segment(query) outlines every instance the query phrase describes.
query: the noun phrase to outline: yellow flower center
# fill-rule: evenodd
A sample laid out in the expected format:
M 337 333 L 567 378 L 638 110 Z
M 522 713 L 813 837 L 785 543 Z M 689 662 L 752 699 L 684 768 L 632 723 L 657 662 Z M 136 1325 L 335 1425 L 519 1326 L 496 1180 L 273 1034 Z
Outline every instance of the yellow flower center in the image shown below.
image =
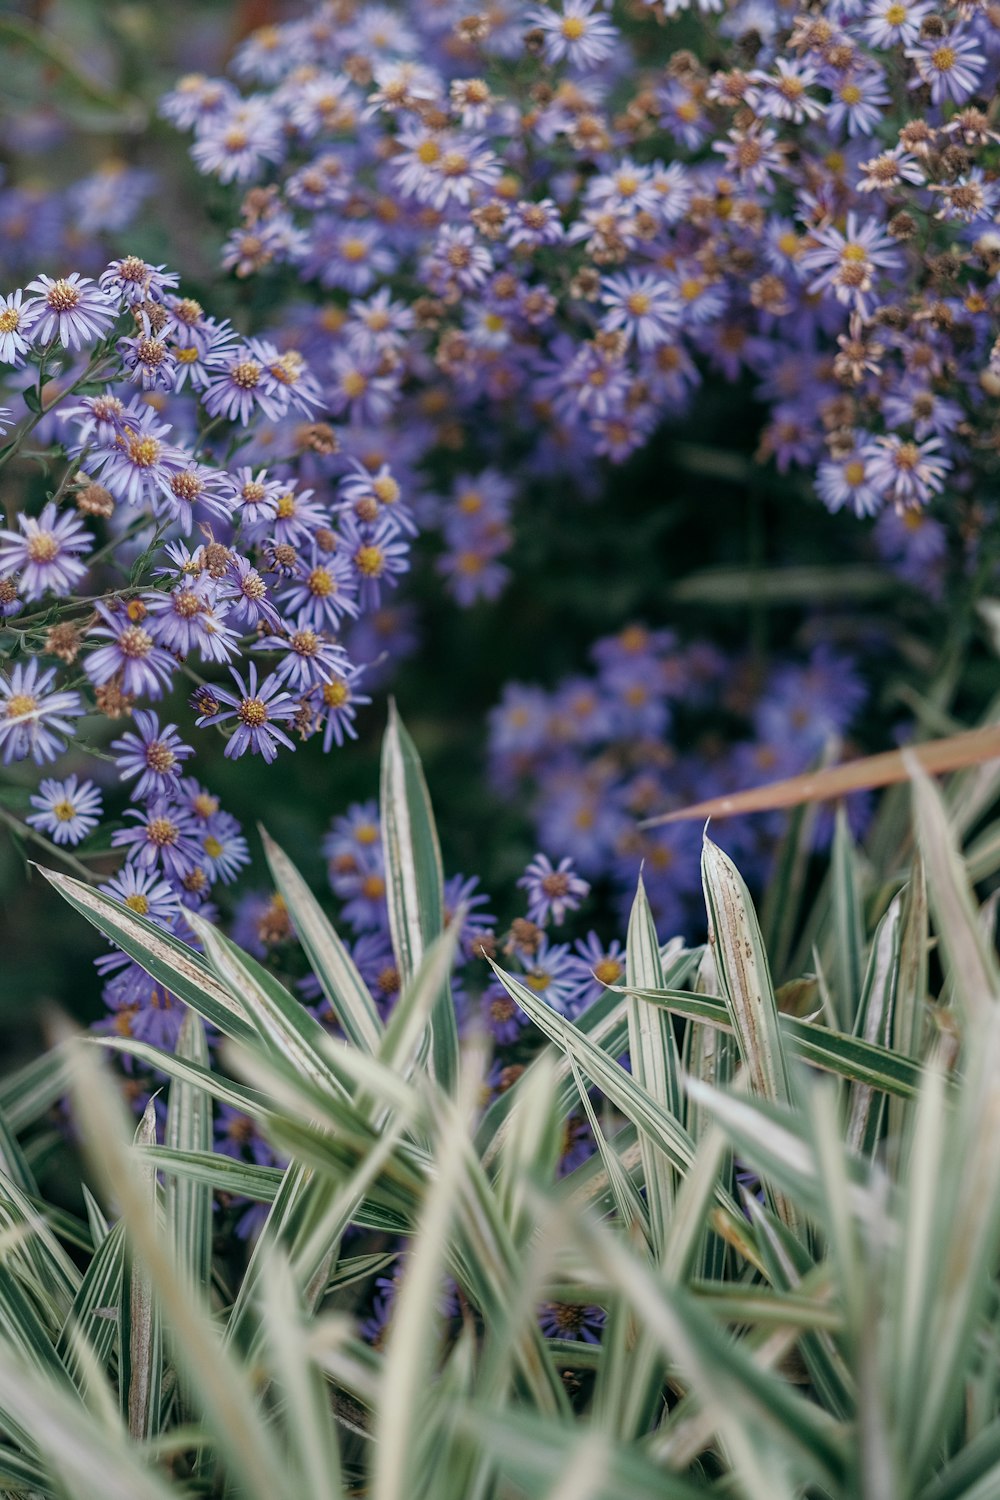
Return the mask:
M 420 143 L 416 150 L 417 159 L 424 165 L 432 165 L 437 162 L 441 154 L 439 144 L 434 139 L 428 139 Z
M 568 41 L 578 41 L 585 35 L 586 27 L 584 19 L 577 16 L 566 16 L 561 21 L 560 30 L 563 37 Z
M 39 531 L 30 536 L 27 542 L 26 551 L 29 560 L 33 562 L 48 562 L 55 558 L 59 551 L 59 541 L 55 534 L 45 531 Z
M 845 245 L 841 252 L 841 261 L 850 264 L 861 264 L 867 261 L 868 257 L 867 251 L 863 245 L 851 242 Z
M 603 985 L 612 985 L 618 982 L 622 974 L 622 966 L 617 960 L 609 957 L 602 960 L 595 966 L 594 971 L 595 976 Z
M 37 698 L 27 694 L 14 694 L 8 698 L 4 711 L 4 715 L 8 720 L 12 720 L 27 717 L 37 712 L 39 705 Z
M 266 705 L 260 698 L 250 698 L 242 701 L 237 711 L 237 715 L 243 724 L 250 728 L 259 728 L 267 722 L 268 717 Z
M 72 310 L 80 303 L 80 292 L 65 279 L 60 279 L 55 281 L 46 293 L 46 300 L 49 308 L 60 313 Z
M 261 371 L 261 367 L 256 361 L 248 360 L 238 363 L 231 371 L 231 378 L 236 385 L 245 390 L 253 390 L 259 382 Z
M 934 50 L 931 56 L 931 64 L 938 72 L 945 73 L 954 68 L 957 59 L 955 50 L 949 46 L 943 46 Z
M 54 815 L 60 822 L 70 822 L 76 815 L 76 810 L 72 803 L 67 800 L 62 800 L 54 805 L 52 809 Z
M 159 847 L 174 845 L 179 835 L 179 829 L 171 820 L 165 817 L 150 818 L 147 827 L 147 837 L 149 841 Z
M 145 916 L 149 911 L 149 902 L 147 896 L 141 893 L 133 893 L 125 898 L 124 903 L 127 907 L 137 914 Z
M 322 598 L 328 597 L 336 592 L 336 582 L 328 570 L 322 567 L 316 567 L 310 573 L 307 580 L 307 586 L 313 597 Z
M 342 376 L 341 387 L 345 395 L 350 399 L 357 399 L 362 396 L 367 388 L 367 379 L 360 371 L 349 371 Z
M 857 487 L 864 481 L 865 475 L 865 468 L 864 463 L 859 460 L 854 460 L 845 465 L 843 472 L 844 478 L 848 485 L 852 487 Z
M 377 577 L 381 572 L 384 565 L 384 556 L 380 548 L 371 544 L 359 548 L 354 557 L 354 563 L 360 573 L 367 577 Z
M 365 259 L 369 248 L 366 242 L 359 237 L 351 236 L 341 241 L 340 249 L 343 259 L 352 263 L 356 263 Z
M 633 316 L 642 317 L 650 311 L 651 299 L 646 293 L 634 292 L 626 299 L 626 308 Z
M 325 706 L 329 708 L 338 708 L 348 701 L 350 695 L 347 683 L 341 679 L 336 679 L 323 685 L 322 695 Z
M 129 459 L 136 467 L 144 469 L 152 467 L 159 460 L 161 449 L 161 445 L 157 439 L 149 436 L 141 437 L 131 431 L 126 443 L 126 447 Z
M 151 636 L 141 627 L 133 625 L 126 628 L 121 634 L 118 641 L 119 648 L 126 657 L 133 660 L 142 658 L 148 655 L 154 644 Z
M 9 333 L 17 329 L 20 324 L 20 314 L 16 308 L 9 308 L 0 312 L 0 333 Z
M 209 835 L 203 842 L 203 847 L 207 855 L 212 859 L 216 859 L 222 854 L 224 846 L 213 836 Z
M 901 4 L 891 4 L 885 12 L 884 18 L 887 24 L 892 27 L 898 27 L 904 24 L 907 18 L 907 11 L 905 6 Z
M 277 519 L 290 519 L 295 513 L 295 500 L 294 495 L 290 493 L 286 493 L 280 497 L 277 502 L 276 515 Z
M 398 501 L 401 492 L 399 485 L 392 476 L 386 475 L 375 479 L 372 484 L 373 492 L 383 505 L 391 505 Z

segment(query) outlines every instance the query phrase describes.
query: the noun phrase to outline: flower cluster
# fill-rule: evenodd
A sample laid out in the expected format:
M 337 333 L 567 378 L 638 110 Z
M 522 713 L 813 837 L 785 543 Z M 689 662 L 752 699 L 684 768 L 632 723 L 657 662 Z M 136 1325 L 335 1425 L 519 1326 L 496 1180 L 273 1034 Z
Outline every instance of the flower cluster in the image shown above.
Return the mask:
M 317 415 L 324 400 L 301 355 L 261 337 L 244 337 L 177 290 L 177 275 L 129 255 L 108 265 L 97 282 L 76 272 L 57 278 L 44 275 L 0 299 L 0 353 L 30 410 L 1 457 L 14 461 L 27 435 L 49 439 L 68 460 L 62 484 L 37 514 L 20 511 L 0 534 L 0 581 L 5 619 L 28 651 L 79 664 L 83 675 L 69 692 L 55 688 L 55 669 L 19 669 L 3 682 L 0 741 L 5 758 L 47 761 L 66 743 L 68 720 L 92 707 L 112 718 L 164 697 L 186 676 L 200 726 L 223 726 L 231 758 L 251 751 L 271 761 L 279 748 L 318 735 L 327 749 L 353 735 L 365 664 L 350 655 L 344 632 L 381 608 L 384 593 L 407 569 L 415 522 L 388 464 L 367 468 Z M 262 466 L 244 462 L 260 417 L 285 424 L 288 442 Z M 205 681 L 221 669 L 233 679 L 228 685 Z
M 537 838 L 547 847 L 564 850 L 588 879 L 609 881 L 623 914 L 628 910 L 640 869 L 654 913 L 672 931 L 684 931 L 703 919 L 698 852 L 700 829 L 690 822 L 643 828 L 642 821 L 683 805 L 805 771 L 847 735 L 869 695 L 852 659 L 824 645 L 814 647 L 806 663 L 774 662 L 762 677 L 748 660 L 732 659 L 702 642 L 682 645 L 672 632 L 635 625 L 593 644 L 593 673 L 566 678 L 552 691 L 511 682 L 490 717 L 490 766 L 497 789 L 528 801 Z M 781 814 L 724 821 L 716 832 L 750 880 L 760 880 L 787 821 Z M 545 911 L 545 886 L 535 882 L 529 916 Z M 829 818 L 817 825 L 817 841 L 829 838 Z M 865 817 L 864 804 L 852 808 L 854 818 Z
M 194 135 L 193 158 L 202 171 L 243 187 L 242 221 L 228 239 L 223 262 L 242 276 L 291 271 L 308 297 L 295 314 L 296 335 L 329 399 L 355 423 L 380 427 L 383 451 L 466 462 L 472 429 L 488 461 L 517 435 L 517 481 L 569 471 L 584 483 L 595 456 L 624 460 L 665 421 L 684 414 L 703 379 L 750 379 L 767 410 L 758 456 L 782 470 L 806 469 L 825 505 L 863 516 L 925 508 L 947 492 L 958 507 L 973 475 L 996 461 L 995 397 L 1000 393 L 997 79 L 1000 74 L 1000 23 L 990 6 L 844 0 L 798 9 L 767 0 L 701 6 L 694 51 L 676 46 L 674 28 L 688 0 L 647 0 L 648 21 L 594 0 L 506 0 L 481 14 L 451 0 L 431 6 L 321 5 L 306 17 L 259 30 L 238 49 L 234 70 L 249 92 L 227 80 L 188 75 L 162 102 L 165 116 Z M 478 482 L 487 523 L 479 530 L 462 511 L 463 475 L 447 513 L 445 572 L 458 599 L 490 597 L 503 585 L 496 541 L 506 535 L 506 501 Z

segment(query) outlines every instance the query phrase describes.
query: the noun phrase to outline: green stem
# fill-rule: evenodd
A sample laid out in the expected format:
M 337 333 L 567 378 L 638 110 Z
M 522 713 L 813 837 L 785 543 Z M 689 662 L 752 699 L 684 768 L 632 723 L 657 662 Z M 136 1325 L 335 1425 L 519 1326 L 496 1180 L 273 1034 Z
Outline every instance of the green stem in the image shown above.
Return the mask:
M 51 856 L 62 862 L 87 881 L 91 882 L 94 878 L 93 872 L 77 858 L 48 839 L 29 825 L 22 822 L 0 806 L 0 822 L 4 823 L 21 838 L 40 846 Z

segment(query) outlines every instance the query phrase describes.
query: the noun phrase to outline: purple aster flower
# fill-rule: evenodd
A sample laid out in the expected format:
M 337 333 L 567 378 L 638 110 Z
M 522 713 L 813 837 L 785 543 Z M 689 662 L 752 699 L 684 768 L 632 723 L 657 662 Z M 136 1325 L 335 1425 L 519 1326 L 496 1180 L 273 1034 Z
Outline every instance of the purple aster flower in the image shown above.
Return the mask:
M 375 353 L 364 353 L 358 350 L 338 349 L 330 359 L 330 380 L 327 390 L 330 410 L 335 416 L 347 411 L 353 424 L 366 423 L 378 424 L 384 421 L 391 412 L 397 398 L 400 378 L 398 370 L 387 374 L 380 356 Z
M 249 847 L 238 820 L 230 814 L 220 811 L 211 820 L 207 831 L 201 829 L 197 835 L 202 851 L 201 866 L 212 883 L 220 879 L 226 884 L 231 883 L 243 868 L 250 863 Z
M 116 444 L 123 430 L 123 424 L 133 412 L 132 403 L 127 406 L 109 387 L 98 396 L 82 398 L 78 405 L 60 408 L 59 416 L 62 420 L 72 422 L 77 432 L 76 441 L 67 445 L 68 451 L 75 455 L 81 454 L 85 448 L 96 447 L 100 449 L 111 448 Z
M 176 355 L 165 337 L 170 332 L 169 325 L 159 334 L 154 333 L 147 312 L 142 312 L 139 329 L 135 335 L 120 339 L 117 348 L 129 380 L 140 386 L 145 391 L 160 387 L 167 390 L 174 389 L 176 369 Z
M 39 765 L 55 759 L 65 748 L 74 731 L 71 721 L 85 713 L 80 696 L 75 690 L 54 690 L 55 668 L 40 670 L 37 658 L 31 658 L 28 663 L 16 663 L 8 676 L 0 677 L 0 741 L 4 764 L 30 756 Z
M 459 951 L 467 957 L 471 957 L 476 943 L 486 934 L 492 932 L 496 925 L 496 917 L 488 911 L 476 910 L 490 905 L 490 897 L 477 889 L 480 878 L 455 875 L 445 882 L 443 895 L 444 919 L 448 924 L 460 908 L 464 908 L 464 917 L 459 942 Z
M 224 521 L 231 518 L 234 501 L 228 476 L 209 466 L 189 460 L 185 467 L 176 469 L 170 474 L 165 488 L 159 488 L 151 498 L 152 509 L 159 518 L 176 519 L 185 537 L 191 533 L 195 506 Z
M 221 183 L 243 182 L 255 179 L 266 162 L 279 162 L 284 155 L 285 147 L 281 117 L 263 97 L 252 97 L 234 104 L 220 118 L 203 121 L 200 135 L 191 149 L 191 156 L 201 172 L 216 176 Z
M 288 408 L 288 394 L 249 344 L 224 349 L 212 359 L 213 376 L 202 395 L 205 409 L 213 417 L 222 417 L 245 426 L 258 408 L 272 421 L 278 421 Z
M 816 478 L 817 492 L 829 511 L 836 512 L 848 505 L 858 517 L 873 515 L 882 507 L 883 495 L 869 480 L 869 469 L 865 448 L 859 445 L 859 434 L 855 434 L 855 441 L 850 451 L 844 456 L 822 462 L 818 468 Z
M 25 335 L 30 333 L 30 317 L 22 307 L 23 293 L 20 288 L 0 299 L 0 363 L 16 367 L 23 365 L 23 358 L 30 346 L 30 339 Z
M 156 870 L 128 862 L 114 876 L 99 887 L 103 893 L 111 896 L 137 914 L 165 927 L 171 927 L 181 912 L 177 893 Z
M 611 56 L 619 34 L 617 27 L 608 21 L 594 0 L 564 0 L 561 12 L 554 9 L 542 9 L 530 12 L 524 19 L 543 33 L 543 54 L 547 64 L 556 64 L 564 61 L 580 70 L 597 67 Z
M 845 233 L 832 226 L 811 231 L 816 247 L 803 254 L 800 263 L 805 273 L 820 272 L 808 286 L 809 293 L 831 290 L 840 303 L 852 307 L 863 316 L 867 315 L 876 273 L 898 271 L 904 264 L 900 251 L 877 218 L 871 217 L 859 225 L 857 215 L 851 211 L 847 216 Z
M 539 1308 L 539 1326 L 545 1337 L 563 1340 L 580 1341 L 598 1345 L 606 1314 L 602 1309 L 595 1306 L 555 1302 L 547 1302 Z
M 427 282 L 429 289 L 439 295 L 445 295 L 451 287 L 460 292 L 474 292 L 483 286 L 494 269 L 494 260 L 491 251 L 479 241 L 474 228 L 470 225 L 443 225 L 439 231 L 430 253 L 424 260 L 421 267 L 421 276 Z
M 99 1024 L 93 1029 L 141 1041 L 167 1052 L 175 1051 L 187 1006 L 131 960 L 127 960 L 126 965 L 106 983 L 103 993 L 105 1004 L 117 1015 Z
M 103 811 L 101 795 L 90 780 L 79 782 L 74 773 L 63 780 L 45 779 L 40 783 L 39 792 L 31 796 L 30 802 L 38 811 L 27 816 L 26 822 L 52 837 L 56 844 L 76 845 L 98 826 Z
M 590 890 L 589 883 L 580 878 L 573 870 L 573 860 L 567 856 L 561 859 L 558 866 L 554 867 L 546 855 L 539 852 L 516 884 L 528 892 L 528 919 L 543 926 L 551 918 L 555 925 L 561 925 L 567 913 L 577 909 Z
M 160 698 L 178 664 L 168 652 L 156 644 L 154 638 L 142 625 L 133 622 L 127 613 L 115 614 L 101 601 L 94 606 L 105 624 L 88 631 L 88 637 L 105 639 L 107 643 L 89 654 L 84 663 L 84 670 L 95 684 L 102 685 L 122 673 L 121 688 L 126 695 Z
M 283 402 L 286 410 L 289 404 L 309 417 L 325 405 L 325 398 L 316 379 L 310 371 L 301 353 L 294 349 L 288 349 L 281 353 L 272 343 L 260 338 L 250 338 L 246 347 L 263 365 L 274 386 L 273 397 L 279 404 Z
M 112 846 L 126 848 L 128 861 L 147 870 L 159 865 L 168 879 L 175 883 L 180 882 L 198 865 L 201 853 L 190 817 L 184 810 L 166 797 L 157 796 L 145 808 L 127 808 L 125 816 L 135 820 L 135 826 L 117 830 L 112 836 Z
M 282 652 L 282 658 L 274 673 L 275 678 L 300 695 L 341 675 L 349 665 L 348 658 L 342 646 L 318 634 L 306 620 L 300 619 L 296 628 L 286 636 L 269 636 L 262 639 L 253 649 L 272 653 Z
M 744 188 L 770 193 L 773 189 L 775 174 L 780 178 L 787 170 L 787 153 L 784 143 L 779 142 L 777 131 L 759 126 L 744 130 L 733 127 L 728 133 L 727 140 L 713 143 L 713 149 L 723 156 L 727 169 L 734 174 Z
M 1000 183 L 987 180 L 981 167 L 974 167 L 966 174 L 962 174 L 952 184 L 931 184 L 929 191 L 940 194 L 941 207 L 936 214 L 935 218 L 956 221 L 967 224 L 994 219 L 1000 202 Z
M 453 541 L 451 548 L 436 561 L 436 568 L 447 581 L 449 592 L 458 604 L 466 608 L 480 600 L 493 601 L 504 590 L 511 576 L 510 569 L 497 560 L 496 553 L 509 548 L 509 538 L 493 539 L 470 537 L 463 542 Z
M 268 764 L 276 758 L 278 744 L 294 750 L 294 744 L 279 726 L 279 722 L 294 719 L 297 707 L 276 676 L 272 674 L 259 682 L 256 662 L 251 662 L 246 682 L 234 668 L 229 669 L 240 692 L 214 685 L 211 690 L 213 698 L 229 707 L 209 715 L 201 714 L 197 721 L 199 727 L 223 723 L 235 718 L 237 722 L 235 730 L 230 736 L 224 752 L 227 758 L 238 758 L 248 750 L 263 757 Z
M 168 592 L 150 591 L 142 596 L 148 612 L 148 628 L 155 641 L 175 655 L 185 657 L 197 648 L 203 661 L 228 662 L 238 649 L 239 637 L 224 621 L 225 606 L 217 613 L 219 607 L 213 580 L 204 574 L 194 579 L 185 578 L 178 587 Z
M 396 527 L 390 518 L 383 516 L 371 527 L 360 527 L 352 516 L 346 516 L 341 523 L 341 533 L 345 554 L 349 559 L 359 586 L 360 606 L 366 610 L 379 606 L 383 582 L 395 587 L 399 577 L 409 570 L 409 543 L 400 537 Z
M 907 49 L 906 56 L 914 62 L 918 77 L 913 86 L 922 82 L 930 88 L 932 102 L 937 105 L 950 101 L 961 104 L 967 101 L 975 93 L 988 61 L 980 49 L 977 39 L 967 30 L 958 25 L 950 33 L 926 38 L 915 47 Z
M 766 690 L 754 712 L 754 725 L 759 738 L 764 744 L 785 747 L 797 746 L 800 757 L 807 759 L 832 738 L 842 738 L 867 700 L 868 690 L 851 658 L 826 646 L 818 646 L 805 666 L 791 665 L 780 668 L 772 674 Z
M 317 530 L 327 528 L 330 522 L 326 510 L 314 497 L 314 491 L 310 489 L 298 491 L 296 480 L 283 480 L 281 489 L 276 497 L 271 540 L 282 545 L 300 546 L 310 540 Z
M 170 502 L 174 499 L 171 483 L 175 475 L 190 464 L 189 456 L 165 440 L 172 428 L 158 420 L 153 407 L 132 405 L 119 418 L 120 426 L 106 452 L 98 452 L 93 461 L 102 483 L 116 499 L 135 506 L 154 501 L 160 493 Z
M 23 535 L 0 529 L 0 579 L 20 570 L 19 590 L 26 601 L 36 600 L 50 591 L 58 595 L 68 595 L 86 572 L 86 565 L 79 560 L 79 554 L 90 552 L 94 542 L 77 513 L 65 512 L 59 516 L 55 502 L 48 502 L 37 519 L 20 512 L 16 519 Z
M 681 310 L 674 289 L 668 282 L 653 274 L 633 271 L 603 278 L 601 301 L 608 309 L 601 326 L 609 330 L 622 330 L 644 351 L 669 341 L 680 320 Z
M 575 951 L 567 965 L 567 971 L 578 980 L 578 990 L 574 997 L 572 1015 L 584 1010 L 602 995 L 607 987 L 623 983 L 625 976 L 625 954 L 617 938 L 608 945 L 603 944 L 596 933 L 591 930 L 585 939 L 578 939 L 574 944 Z
M 176 726 L 171 723 L 161 730 L 157 715 L 150 710 L 136 709 L 132 721 L 137 732 L 130 731 L 111 743 L 110 749 L 115 752 L 119 775 L 124 782 L 139 777 L 131 791 L 132 800 L 143 800 L 151 796 L 174 795 L 179 783 L 181 764 L 195 752 L 192 747 L 182 742 Z
M 199 73 L 190 73 L 181 77 L 174 89 L 164 96 L 160 103 L 160 113 L 180 130 L 187 131 L 223 117 L 239 102 L 240 97 L 235 87 L 224 79 L 209 78 Z
M 144 261 L 140 256 L 130 255 L 111 261 L 99 279 L 99 285 L 105 293 L 131 307 L 148 301 L 163 302 L 166 293 L 177 287 L 179 280 L 177 273 L 167 271 L 164 265 L 153 266 Z
M 231 556 L 226 573 L 218 584 L 218 598 L 229 606 L 229 618 L 251 630 L 261 623 L 275 630 L 280 626 L 280 615 L 269 599 L 267 585 L 246 557 L 238 554 Z
M 343 667 L 327 681 L 317 684 L 310 695 L 310 703 L 315 707 L 318 717 L 316 729 L 323 728 L 323 752 L 329 752 L 332 744 L 343 745 L 345 737 L 357 739 L 355 721 L 358 708 L 371 702 L 370 696 L 356 692 L 356 685 L 364 673 L 364 668 L 348 665 Z
M 26 290 L 40 294 L 24 304 L 22 315 L 35 342 L 45 344 L 55 339 L 66 349 L 76 349 L 94 344 L 104 336 L 116 319 L 117 311 L 114 301 L 90 279 L 74 272 L 67 277 L 55 279 L 44 274 L 27 284 Z
M 876 192 L 888 192 L 898 187 L 904 182 L 919 186 L 925 182 L 926 176 L 924 169 L 914 156 L 899 144 L 860 164 L 858 169 L 864 174 L 857 182 L 858 191 L 863 193 Z
M 349 805 L 347 812 L 333 819 L 330 830 L 324 837 L 322 847 L 324 857 L 329 861 L 334 861 L 347 854 L 352 860 L 369 857 L 375 850 L 381 867 L 381 834 L 378 807 L 374 800 Z
M 760 115 L 797 124 L 820 117 L 828 107 L 807 92 L 821 81 L 816 67 L 807 61 L 799 59 L 788 60 L 779 56 L 775 61 L 775 70 L 772 74 L 756 71 L 750 75 L 753 86 L 747 93 L 746 102 Z
M 867 10 L 867 18 L 862 29 L 867 40 L 876 47 L 887 49 L 901 44 L 908 45 L 917 40 L 923 22 L 934 9 L 933 0 L 874 0 Z
M 574 978 L 569 944 L 551 944 L 547 937 L 543 937 L 534 954 L 523 954 L 524 973 L 520 977 L 525 986 L 554 1009 L 565 1015 L 572 1001 L 576 982 Z
M 832 100 L 824 121 L 825 128 L 835 130 L 843 126 L 849 138 L 874 136 L 887 106 L 892 100 L 884 75 L 880 69 L 863 69 L 850 72 L 844 77 L 831 85 Z
M 249 1160 L 264 1166 L 273 1165 L 276 1159 L 273 1149 L 263 1136 L 252 1118 L 228 1105 L 221 1103 L 217 1107 L 217 1115 L 215 1123 L 215 1151 L 239 1160 Z
M 417 523 L 409 507 L 403 502 L 401 486 L 392 474 L 388 464 L 382 463 L 374 474 L 356 459 L 349 459 L 350 472 L 341 479 L 339 489 L 341 497 L 335 508 L 339 511 L 350 510 L 359 524 L 372 524 L 384 515 L 392 519 L 400 530 L 412 535 L 418 532 Z
M 281 480 L 267 478 L 267 469 L 261 469 L 255 475 L 251 467 L 242 467 L 233 476 L 227 476 L 232 487 L 236 520 L 248 537 L 255 539 L 271 526 L 274 520 L 278 495 L 282 492 L 283 485 Z
M 483 1020 L 495 1041 L 504 1047 L 515 1044 L 528 1023 L 528 1018 L 499 982 L 495 981 L 490 983 L 483 993 L 480 1003 Z
M 506 227 L 507 244 L 513 249 L 523 248 L 534 249 L 559 243 L 564 237 L 564 230 L 557 205 L 551 197 L 535 201 L 519 201 L 512 212 Z
M 356 618 L 359 612 L 357 570 L 346 550 L 338 550 L 331 554 L 322 552 L 314 545 L 307 556 L 297 556 L 292 578 L 280 590 L 280 603 L 285 613 L 297 615 L 299 625 L 311 625 L 315 630 L 337 629 L 345 616 Z
M 952 467 L 951 460 L 941 452 L 942 444 L 940 437 L 931 437 L 920 443 L 904 439 L 895 434 L 876 438 L 862 450 L 868 464 L 868 482 L 885 500 L 899 507 L 926 505 L 931 497 L 943 490 L 947 473 Z

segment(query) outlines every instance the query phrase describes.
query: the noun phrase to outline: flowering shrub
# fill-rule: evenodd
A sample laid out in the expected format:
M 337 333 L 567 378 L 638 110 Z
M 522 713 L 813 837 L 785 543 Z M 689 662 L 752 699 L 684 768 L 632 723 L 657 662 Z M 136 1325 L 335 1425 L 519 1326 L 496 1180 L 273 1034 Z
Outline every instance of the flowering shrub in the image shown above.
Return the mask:
M 320 371 L 331 409 L 359 425 L 389 424 L 383 450 L 450 446 L 457 424 L 470 424 L 489 455 L 516 436 L 522 476 L 570 467 L 582 481 L 595 454 L 622 461 L 664 421 L 686 414 L 703 379 L 750 377 L 768 410 L 760 456 L 810 472 L 822 502 L 864 516 L 929 505 L 944 493 L 967 494 L 993 452 L 993 404 L 1000 390 L 995 288 L 1000 262 L 992 100 L 1000 67 L 1000 30 L 990 7 L 837 2 L 800 12 L 756 0 L 704 8 L 694 24 L 673 1 L 636 7 L 629 17 L 589 0 L 540 7 L 513 1 L 474 15 L 457 6 L 320 6 L 308 16 L 258 31 L 238 49 L 233 67 L 248 93 L 221 79 L 187 76 L 162 104 L 167 118 L 196 136 L 191 155 L 201 172 L 248 186 L 222 264 L 296 290 L 294 337 Z M 500 505 L 483 532 L 453 521 L 443 570 L 492 595 L 507 520 Z M 426 431 L 445 380 L 448 391 L 445 425 Z

